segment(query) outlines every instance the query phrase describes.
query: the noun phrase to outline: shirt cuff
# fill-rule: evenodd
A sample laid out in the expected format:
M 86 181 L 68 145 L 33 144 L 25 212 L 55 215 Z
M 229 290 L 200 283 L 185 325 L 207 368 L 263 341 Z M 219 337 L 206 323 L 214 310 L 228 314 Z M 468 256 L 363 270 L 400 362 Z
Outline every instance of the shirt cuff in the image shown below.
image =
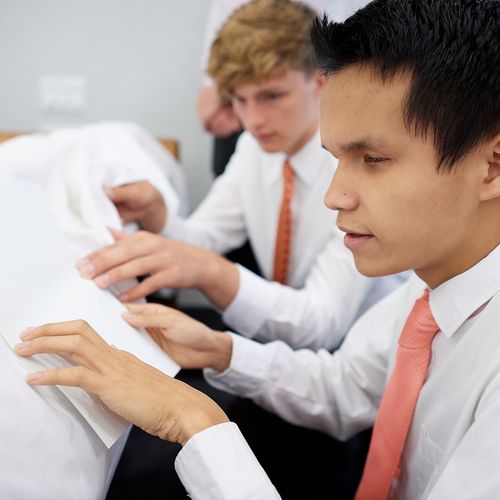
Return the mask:
M 210 427 L 192 436 L 178 455 L 175 462 L 175 469 L 188 493 L 193 499 L 216 500 L 229 499 L 233 500 L 252 499 L 278 499 L 279 495 L 254 455 L 237 426 L 232 421 Z
M 182 233 L 182 227 L 184 219 L 176 215 L 176 213 L 168 211 L 166 223 L 160 233 L 163 236 L 176 239 L 182 239 L 177 236 Z
M 243 335 L 247 337 L 252 338 L 257 334 L 266 320 L 270 317 L 278 299 L 279 289 L 280 285 L 264 279 L 258 276 L 240 265 L 237 265 L 239 273 L 239 287 L 235 297 L 223 313 L 222 317 L 224 322 Z
M 261 390 L 262 385 L 269 382 L 270 375 L 272 368 L 275 349 L 271 344 L 265 345 L 242 337 L 233 333 L 228 332 L 232 337 L 232 355 L 229 367 L 222 373 L 206 367 L 203 371 L 206 380 L 213 386 L 220 389 L 242 397 L 252 397 L 252 394 Z

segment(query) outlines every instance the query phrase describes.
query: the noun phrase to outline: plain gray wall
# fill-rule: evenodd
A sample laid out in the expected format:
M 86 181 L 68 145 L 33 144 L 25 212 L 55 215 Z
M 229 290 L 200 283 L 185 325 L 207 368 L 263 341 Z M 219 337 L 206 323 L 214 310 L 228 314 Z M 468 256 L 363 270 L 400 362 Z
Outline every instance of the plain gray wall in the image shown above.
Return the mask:
M 0 0 L 0 130 L 34 130 L 51 123 L 65 124 L 94 122 L 105 119 L 131 120 L 139 123 L 155 134 L 177 138 L 181 145 L 181 161 L 188 177 L 192 206 L 196 205 L 207 191 L 211 181 L 210 163 L 211 141 L 198 122 L 195 111 L 196 95 L 201 81 L 200 68 L 201 49 L 209 0 Z M 41 75 L 62 75 L 83 75 L 88 81 L 88 110 L 78 117 L 48 116 L 40 109 L 38 80 Z
M 0 131 L 15 131 L 34 130 L 51 124 L 67 125 L 111 119 L 135 121 L 155 134 L 179 139 L 181 147 L 181 160 L 187 176 L 191 206 L 195 207 L 207 192 L 211 182 L 211 141 L 198 122 L 195 110 L 195 100 L 201 81 L 200 58 L 209 0 L 0 0 Z M 43 75 L 78 75 L 88 79 L 88 109 L 78 117 L 46 115 L 41 109 L 39 99 L 39 78 Z M 183 304 L 207 304 L 197 293 L 184 292 L 180 297 Z

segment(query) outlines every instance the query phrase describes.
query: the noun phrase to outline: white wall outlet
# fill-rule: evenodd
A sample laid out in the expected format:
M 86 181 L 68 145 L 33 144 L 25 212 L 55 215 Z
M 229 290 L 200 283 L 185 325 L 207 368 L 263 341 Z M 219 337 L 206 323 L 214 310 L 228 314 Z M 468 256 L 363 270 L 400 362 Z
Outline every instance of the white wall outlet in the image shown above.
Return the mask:
M 87 79 L 81 76 L 63 75 L 43 75 L 39 77 L 39 92 L 40 106 L 43 113 L 47 115 L 53 115 L 76 116 L 82 115 L 87 109 Z

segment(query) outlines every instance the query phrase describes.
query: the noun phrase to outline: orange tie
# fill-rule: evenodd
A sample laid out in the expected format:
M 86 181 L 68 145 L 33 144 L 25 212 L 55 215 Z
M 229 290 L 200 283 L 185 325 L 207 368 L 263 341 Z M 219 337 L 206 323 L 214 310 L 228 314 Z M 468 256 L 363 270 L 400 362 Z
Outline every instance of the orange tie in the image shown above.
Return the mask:
M 274 263 L 273 280 L 283 284 L 287 284 L 289 262 L 291 246 L 292 230 L 292 223 L 291 202 L 293 191 L 294 172 L 287 159 L 283 166 L 283 179 L 284 183 L 283 196 L 280 211 L 276 238 L 275 249 Z
M 419 394 L 426 377 L 431 356 L 432 341 L 439 328 L 432 315 L 429 304 L 429 292 L 427 289 L 423 296 L 417 300 L 406 322 L 399 340 L 395 367 L 382 397 L 375 423 L 367 459 L 360 484 L 356 493 L 356 500 L 382 500 L 388 497 L 393 479 L 399 474 L 400 461 Z

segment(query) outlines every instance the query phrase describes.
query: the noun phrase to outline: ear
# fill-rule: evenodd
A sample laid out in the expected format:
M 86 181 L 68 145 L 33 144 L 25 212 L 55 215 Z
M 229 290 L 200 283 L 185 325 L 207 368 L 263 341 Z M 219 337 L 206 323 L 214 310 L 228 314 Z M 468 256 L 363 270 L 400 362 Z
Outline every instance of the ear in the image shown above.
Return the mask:
M 481 201 L 485 201 L 500 197 L 500 133 L 494 139 L 490 141 L 485 145 L 486 149 L 488 165 L 488 172 L 486 177 L 484 178 L 480 197 Z
M 311 79 L 313 79 L 316 86 L 316 90 L 318 94 L 323 88 L 326 82 L 326 78 L 324 74 L 318 70 L 314 70 L 313 75 L 312 73 Z

